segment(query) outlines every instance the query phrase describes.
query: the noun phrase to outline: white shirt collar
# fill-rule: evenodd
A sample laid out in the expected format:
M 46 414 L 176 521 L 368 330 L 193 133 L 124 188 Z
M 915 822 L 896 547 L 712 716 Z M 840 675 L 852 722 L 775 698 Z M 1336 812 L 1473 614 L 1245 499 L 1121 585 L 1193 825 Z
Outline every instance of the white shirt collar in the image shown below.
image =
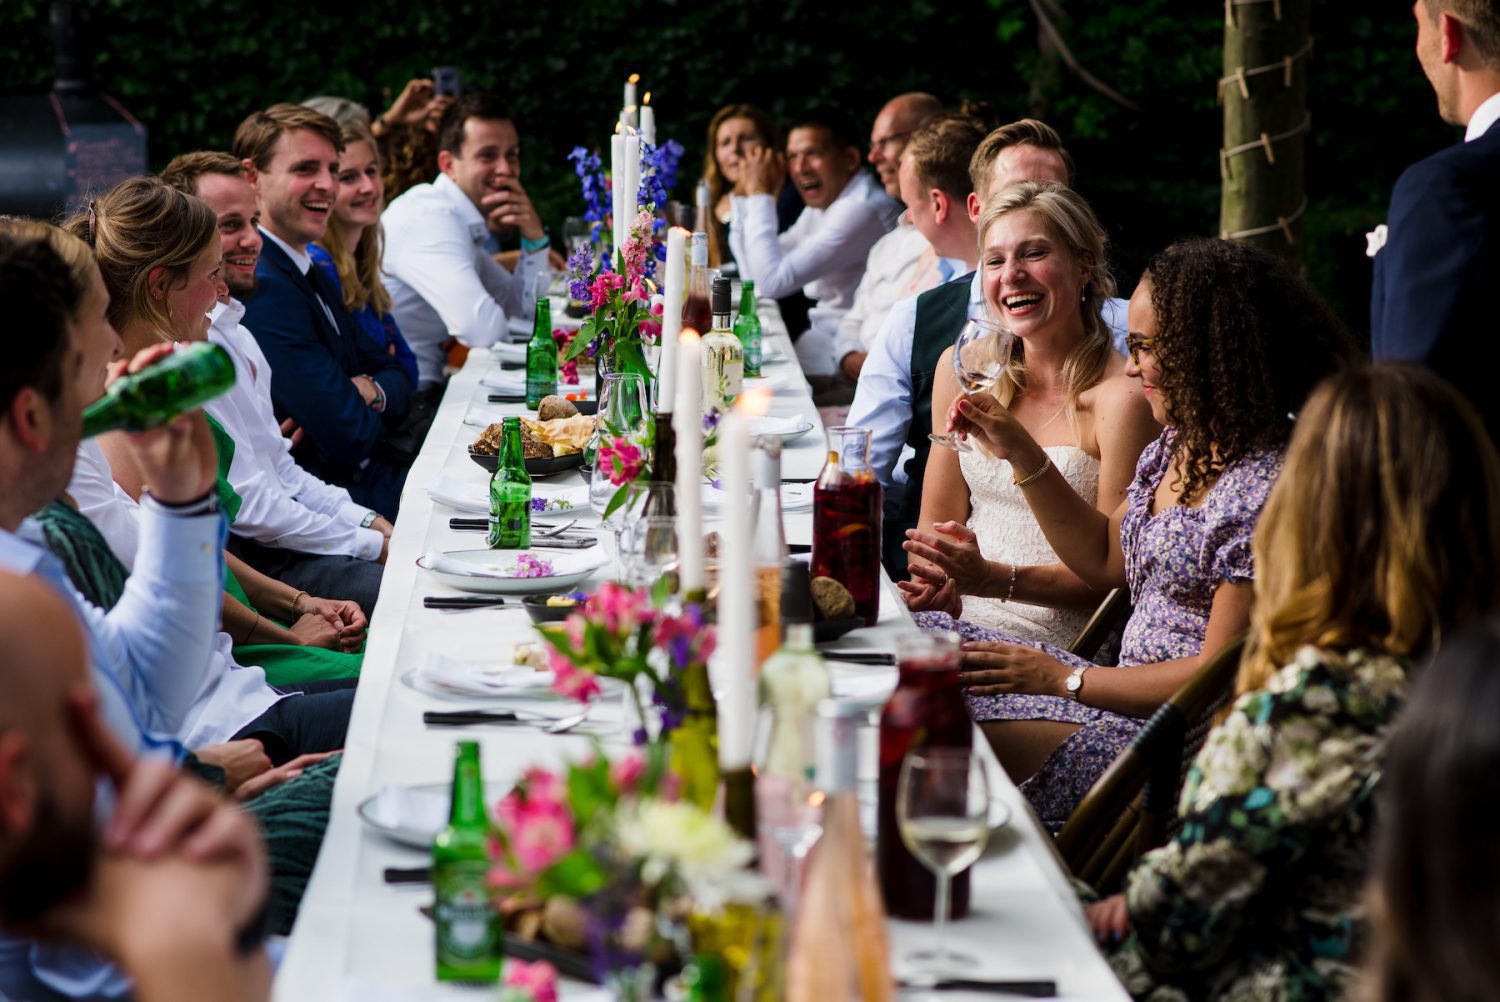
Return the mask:
M 971 306 L 984 304 L 983 281 L 983 272 L 982 268 L 976 268 L 971 283 L 969 299 L 969 303 Z
M 0 528 L 0 567 L 20 575 L 32 574 L 44 555 L 44 551 L 33 543 L 17 535 Z
M 287 254 L 298 268 L 302 275 L 307 275 L 312 265 L 311 257 L 304 251 L 297 250 L 273 233 L 262 226 L 259 231 L 267 239 L 271 240 Z
M 1471 117 L 1466 130 L 1465 142 L 1472 141 L 1485 134 L 1496 121 L 1500 121 L 1500 91 L 1492 95 L 1479 106 Z
M 441 194 L 450 204 L 461 220 L 469 229 L 471 237 L 482 237 L 487 228 L 485 217 L 469 198 L 447 174 L 440 174 L 432 183 L 433 190 Z
M 211 327 L 220 330 L 234 330 L 241 322 L 245 313 L 245 306 L 231 296 L 228 303 L 217 302 L 209 313 Z

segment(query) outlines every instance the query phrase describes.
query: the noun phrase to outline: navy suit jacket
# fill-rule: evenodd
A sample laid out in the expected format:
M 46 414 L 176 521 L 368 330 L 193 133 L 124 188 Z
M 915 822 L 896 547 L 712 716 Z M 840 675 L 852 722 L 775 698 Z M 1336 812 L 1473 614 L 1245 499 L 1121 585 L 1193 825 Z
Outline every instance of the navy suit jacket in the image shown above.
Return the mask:
M 1449 147 L 1408 168 L 1398 181 L 1391 198 L 1387 242 L 1374 259 L 1371 324 L 1373 358 L 1414 361 L 1425 365 L 1452 382 L 1480 411 L 1493 437 L 1500 433 L 1500 398 L 1494 391 L 1493 366 L 1484 361 L 1500 342 L 1500 321 L 1494 298 L 1500 290 L 1500 126 L 1498 122 L 1475 140 Z
M 305 439 L 293 453 L 306 469 L 330 481 L 347 484 L 359 480 L 362 461 L 379 459 L 387 428 L 395 429 L 408 413 L 412 389 L 399 361 L 373 344 L 338 299 L 327 303 L 337 323 L 331 326 L 312 282 L 274 241 L 266 239 L 256 268 L 257 292 L 246 301 L 245 325 L 255 337 L 272 368 L 272 398 L 278 417 L 294 419 L 305 431 Z M 386 408 L 381 414 L 367 406 L 349 377 L 369 374 L 386 393 Z

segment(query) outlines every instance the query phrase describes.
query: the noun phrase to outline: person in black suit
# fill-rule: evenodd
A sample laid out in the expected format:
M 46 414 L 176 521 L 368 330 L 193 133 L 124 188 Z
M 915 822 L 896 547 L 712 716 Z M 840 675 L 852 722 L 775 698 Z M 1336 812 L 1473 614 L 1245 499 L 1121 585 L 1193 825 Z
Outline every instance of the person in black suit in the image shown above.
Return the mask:
M 273 370 L 272 397 L 279 417 L 291 419 L 306 435 L 293 454 L 310 473 L 347 488 L 354 501 L 394 520 L 410 462 L 387 446 L 387 434 L 399 427 L 410 409 L 412 389 L 401 364 L 363 335 L 321 269 L 311 266 L 306 246 L 324 236 L 338 188 L 340 128 L 332 119 L 300 105 L 278 104 L 248 116 L 236 130 L 232 153 L 243 161 L 257 197 L 265 243 L 256 268 L 257 291 L 246 303 L 245 325 L 252 331 Z
M 1371 320 L 1373 357 L 1421 362 L 1453 383 L 1481 412 L 1491 436 L 1500 439 L 1500 397 L 1494 393 L 1490 366 L 1478 364 L 1497 334 L 1493 297 L 1500 284 L 1500 124 L 1500 0 L 1415 0 L 1418 59 L 1435 92 L 1442 119 L 1467 128 L 1465 142 L 1437 153 L 1405 170 L 1392 193 L 1385 244 L 1375 254 Z

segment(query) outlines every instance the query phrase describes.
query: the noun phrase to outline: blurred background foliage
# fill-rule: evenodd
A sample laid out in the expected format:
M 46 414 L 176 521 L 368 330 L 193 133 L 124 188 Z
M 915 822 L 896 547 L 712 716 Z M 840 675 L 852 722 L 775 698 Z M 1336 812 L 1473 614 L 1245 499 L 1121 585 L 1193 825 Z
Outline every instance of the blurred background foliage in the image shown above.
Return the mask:
M 460 66 L 466 89 L 491 88 L 509 95 L 518 111 L 525 153 L 525 182 L 554 233 L 581 202 L 565 155 L 575 144 L 607 145 L 626 76 L 634 70 L 652 93 L 661 137 L 679 140 L 688 150 L 676 195 L 688 201 L 703 156 L 706 121 L 722 103 L 752 100 L 783 121 L 810 104 L 833 104 L 865 127 L 887 97 L 909 89 L 929 90 L 949 102 L 986 101 L 1002 120 L 1038 113 L 1061 130 L 1081 165 L 1078 184 L 1114 236 L 1116 276 L 1126 296 L 1150 255 L 1178 237 L 1217 233 L 1222 6 L 1179 0 L 1044 0 L 1062 15 L 1057 25 L 1079 63 L 1140 108 L 1124 108 L 1078 79 L 1043 44 L 1031 0 L 869 0 L 860 4 L 801 0 L 589 0 L 552 4 L 450 1 L 433 4 L 368 0 L 338 15 L 322 4 L 267 4 L 245 0 L 92 0 L 95 82 L 148 126 L 152 168 L 191 148 L 225 148 L 245 113 L 276 101 L 333 93 L 361 100 L 377 113 L 408 79 L 441 64 Z M 1403 167 L 1457 138 L 1441 121 L 1411 50 L 1416 32 L 1406 4 L 1323 4 L 1314 5 L 1308 101 L 1314 123 L 1308 151 L 1307 271 L 1356 331 L 1367 331 L 1370 270 L 1362 234 L 1383 219 L 1390 189 Z M 46 2 L 7 0 L 0 6 L 0 94 L 37 93 L 52 84 L 53 58 Z

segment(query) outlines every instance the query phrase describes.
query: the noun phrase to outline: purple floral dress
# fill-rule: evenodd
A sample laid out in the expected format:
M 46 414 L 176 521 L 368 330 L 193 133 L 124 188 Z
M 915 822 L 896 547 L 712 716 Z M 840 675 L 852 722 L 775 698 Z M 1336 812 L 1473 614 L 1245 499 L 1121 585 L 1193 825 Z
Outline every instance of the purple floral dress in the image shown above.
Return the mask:
M 1175 506 L 1151 513 L 1152 498 L 1169 468 L 1174 431 L 1168 429 L 1141 453 L 1120 528 L 1127 581 L 1135 605 L 1122 639 L 1119 666 L 1125 667 L 1195 656 L 1201 651 L 1215 590 L 1224 582 L 1244 583 L 1253 579 L 1251 544 L 1254 526 L 1283 460 L 1279 450 L 1257 451 L 1229 465 L 1198 507 Z M 994 696 L 966 696 L 972 714 L 979 721 L 1041 719 L 1083 725 L 1065 740 L 1021 787 L 1048 829 L 1058 830 L 1089 788 L 1136 735 L 1143 721 L 1055 696 L 1009 694 Z M 919 613 L 915 619 L 923 628 L 956 630 L 965 641 L 1012 642 L 1040 648 L 1066 665 L 1078 666 L 1090 663 L 1060 648 L 955 620 L 943 613 Z

